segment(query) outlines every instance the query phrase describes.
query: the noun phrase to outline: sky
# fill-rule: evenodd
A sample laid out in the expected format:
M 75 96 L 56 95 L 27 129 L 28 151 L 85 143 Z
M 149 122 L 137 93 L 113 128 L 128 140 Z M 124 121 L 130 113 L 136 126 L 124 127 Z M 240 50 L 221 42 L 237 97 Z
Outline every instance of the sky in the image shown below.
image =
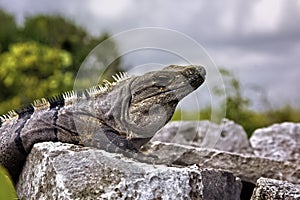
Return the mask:
M 17 22 L 21 25 L 26 16 L 37 14 L 59 14 L 73 20 L 79 25 L 83 26 L 94 35 L 100 34 L 105 31 L 115 35 L 134 28 L 155 27 L 177 31 L 189 37 L 203 47 L 216 65 L 232 70 L 238 77 L 242 84 L 244 94 L 252 99 L 254 109 L 262 109 L 269 107 L 277 107 L 288 103 L 298 106 L 300 101 L 299 83 L 300 75 L 299 59 L 300 55 L 300 0 L 230 0 L 216 1 L 194 0 L 185 1 L 175 0 L 153 1 L 141 0 L 87 0 L 83 1 L 69 0 L 52 1 L 48 0 L 0 0 L 0 7 L 15 15 Z M 156 62 L 164 63 L 162 55 Z M 268 105 L 262 100 L 268 98 Z M 143 59 L 137 54 L 135 59 Z

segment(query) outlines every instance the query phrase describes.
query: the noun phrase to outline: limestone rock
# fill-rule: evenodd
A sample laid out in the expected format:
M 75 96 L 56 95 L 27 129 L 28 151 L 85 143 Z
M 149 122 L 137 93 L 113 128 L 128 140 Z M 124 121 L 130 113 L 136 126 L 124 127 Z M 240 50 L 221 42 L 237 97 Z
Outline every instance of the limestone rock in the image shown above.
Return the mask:
M 269 200 L 278 199 L 295 200 L 299 200 L 300 198 L 300 185 L 297 185 L 289 183 L 285 181 L 281 181 L 272 179 L 264 178 L 260 178 L 257 182 L 256 188 L 254 190 L 251 200 Z
M 198 147 L 212 148 L 225 151 L 241 153 L 253 153 L 248 140 L 247 135 L 243 128 L 239 125 L 230 120 L 224 119 L 222 124 L 218 125 L 212 122 L 206 120 L 202 121 L 186 121 L 170 122 L 164 127 L 158 131 L 151 141 L 157 141 L 180 144 Z
M 183 166 L 187 166 L 195 164 L 202 168 L 209 168 L 220 169 L 232 172 L 235 176 L 240 177 L 244 181 L 249 182 L 255 184 L 257 180 L 261 177 L 265 177 L 272 178 L 280 180 L 285 180 L 289 181 L 293 183 L 300 184 L 300 166 L 290 162 L 278 161 L 266 158 L 262 158 L 251 155 L 245 155 L 234 153 L 209 149 L 197 148 L 176 144 L 155 142 L 147 146 L 147 151 L 155 154 L 163 160 L 167 162 Z
M 251 138 L 250 137 L 250 142 L 254 150 L 255 155 L 259 156 L 266 157 L 282 161 L 287 161 L 294 162 L 300 165 L 300 123 L 290 123 L 287 122 L 279 124 L 275 124 L 266 128 L 257 129 L 253 134 Z
M 31 152 L 28 157 L 16 187 L 20 199 L 226 199 L 230 200 L 239 199 L 241 188 L 241 181 L 228 172 L 210 169 L 200 169 L 195 166 L 179 168 L 162 165 L 152 165 L 136 162 L 129 158 L 126 158 L 121 155 L 108 153 L 104 151 L 68 144 L 47 142 L 43 143 L 35 144 Z

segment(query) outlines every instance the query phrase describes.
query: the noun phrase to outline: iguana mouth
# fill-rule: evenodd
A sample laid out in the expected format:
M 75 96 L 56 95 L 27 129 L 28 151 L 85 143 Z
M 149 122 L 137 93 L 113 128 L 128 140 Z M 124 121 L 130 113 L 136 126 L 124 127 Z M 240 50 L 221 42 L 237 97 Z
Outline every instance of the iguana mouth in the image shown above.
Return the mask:
M 180 76 L 181 76 L 182 81 L 177 83 L 177 84 L 162 86 L 156 86 L 146 87 L 142 89 L 138 90 L 132 94 L 131 103 L 136 103 L 150 100 L 151 99 L 159 99 L 159 97 L 164 98 L 164 96 L 168 96 L 170 98 L 172 94 L 172 100 L 175 100 L 177 98 L 178 101 L 188 94 L 192 91 L 196 89 L 204 82 L 205 78 L 205 70 L 203 71 L 198 72 L 197 70 L 187 70 L 187 71 L 179 75 Z M 174 78 L 175 80 L 178 77 Z
M 181 89 L 183 89 L 189 87 L 184 85 L 173 89 L 168 89 L 160 92 L 152 93 L 152 94 L 147 96 L 142 100 L 140 101 L 145 101 L 149 100 L 153 98 L 158 98 L 156 97 L 161 96 L 166 95 L 164 96 L 170 95 L 174 95 L 175 97 L 179 94 L 175 93 Z M 180 98 L 178 95 L 178 100 L 179 102 Z

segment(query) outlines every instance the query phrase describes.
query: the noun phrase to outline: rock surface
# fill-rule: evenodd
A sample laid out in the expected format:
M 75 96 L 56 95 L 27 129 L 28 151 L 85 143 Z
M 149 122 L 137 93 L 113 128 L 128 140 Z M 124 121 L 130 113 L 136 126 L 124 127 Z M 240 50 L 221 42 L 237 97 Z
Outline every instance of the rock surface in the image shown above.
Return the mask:
M 259 179 L 258 179 L 256 188 L 254 189 L 253 194 L 251 198 L 251 200 L 269 200 L 278 199 L 295 200 L 299 200 L 300 198 L 300 185 L 296 185 L 289 183 L 285 181 L 281 181 L 272 179 L 265 178 L 261 178 Z
M 250 199 L 253 190 L 252 200 L 269 199 L 300 199 L 300 124 L 292 123 L 276 124 L 266 128 L 256 130 L 250 140 L 255 152 L 253 152 L 243 128 L 231 121 L 226 120 L 219 126 L 208 121 L 192 122 L 172 122 L 158 132 L 148 145 L 144 146 L 144 152 L 159 156 L 159 163 L 164 163 L 173 166 L 147 164 L 138 162 L 118 154 L 113 154 L 100 150 L 68 144 L 50 142 L 35 144 L 28 157 L 16 187 L 20 199 L 167 199 Z M 156 142 L 158 141 L 171 142 L 171 143 Z M 209 148 L 195 148 L 200 146 Z
M 201 121 L 180 121 L 170 122 L 164 127 L 158 131 L 151 141 L 157 141 L 180 144 L 198 147 L 212 148 L 216 149 L 230 152 L 243 153 L 253 153 L 252 149 L 248 140 L 247 135 L 243 128 L 239 125 L 230 120 L 224 119 L 222 124 L 218 125 L 207 120 Z
M 210 169 L 200 169 L 195 166 L 181 168 L 171 167 L 167 167 L 163 165 L 150 165 L 134 161 L 121 155 L 108 153 L 104 151 L 68 144 L 47 142 L 43 143 L 35 144 L 31 152 L 28 157 L 16 187 L 20 199 L 226 199 L 230 200 L 239 199 L 241 188 L 241 181 L 228 172 Z
M 148 145 L 147 147 L 147 151 L 155 154 L 163 160 L 168 163 L 172 163 L 184 166 L 188 166 L 196 163 L 199 167 L 219 169 L 230 171 L 236 176 L 240 177 L 244 181 L 249 182 L 255 184 L 257 180 L 261 177 L 265 177 L 272 178 L 280 180 L 285 180 L 289 181 L 293 183 L 300 184 L 300 166 L 290 162 L 278 161 L 270 159 L 264 158 L 260 158 L 253 155 L 245 155 L 209 149 L 196 148 L 182 145 L 166 143 L 156 142 Z
M 294 162 L 300 165 L 300 123 L 290 123 L 287 122 L 279 124 L 275 124 L 266 128 L 258 129 L 255 131 L 250 139 L 250 142 L 254 150 L 255 155 L 274 159 L 282 161 L 287 161 Z

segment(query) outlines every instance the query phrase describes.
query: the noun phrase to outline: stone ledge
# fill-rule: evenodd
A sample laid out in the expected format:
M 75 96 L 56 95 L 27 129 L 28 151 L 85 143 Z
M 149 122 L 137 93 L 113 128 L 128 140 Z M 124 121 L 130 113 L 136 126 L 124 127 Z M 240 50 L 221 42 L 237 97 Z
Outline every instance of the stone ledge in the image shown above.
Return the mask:
M 16 187 L 20 199 L 127 199 L 125 198 L 137 199 L 226 199 L 231 200 L 238 199 L 241 191 L 241 181 L 230 173 L 222 170 L 206 169 L 200 169 L 195 166 L 179 168 L 160 165 L 151 165 L 137 162 L 118 154 L 113 154 L 100 150 L 68 144 L 47 142 L 43 143 L 35 144 L 31 152 L 28 157 Z
M 187 166 L 195 164 L 202 168 L 207 168 L 220 169 L 232 172 L 235 176 L 239 177 L 244 181 L 255 184 L 260 177 L 264 177 L 287 181 L 297 184 L 300 184 L 300 166 L 287 161 L 278 161 L 266 158 L 257 157 L 253 155 L 246 155 L 210 149 L 195 148 L 193 147 L 170 143 L 154 142 L 146 147 L 146 151 L 155 154 L 167 163 L 174 163 L 183 166 Z

